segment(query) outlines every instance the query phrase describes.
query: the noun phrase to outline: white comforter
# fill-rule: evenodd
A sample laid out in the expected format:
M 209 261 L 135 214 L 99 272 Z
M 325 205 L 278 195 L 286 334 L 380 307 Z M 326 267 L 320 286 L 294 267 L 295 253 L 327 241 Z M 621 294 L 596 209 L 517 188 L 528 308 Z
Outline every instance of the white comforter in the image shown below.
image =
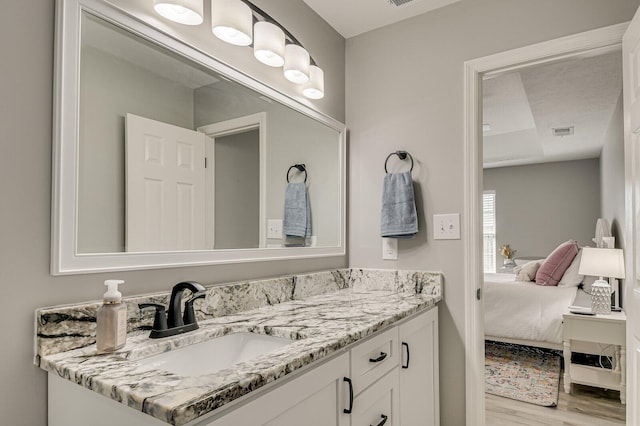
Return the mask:
M 562 343 L 562 314 L 568 311 L 576 296 L 577 287 L 538 286 L 533 282 L 514 281 L 515 274 L 485 274 L 484 289 L 485 335 L 489 336 L 557 343 Z

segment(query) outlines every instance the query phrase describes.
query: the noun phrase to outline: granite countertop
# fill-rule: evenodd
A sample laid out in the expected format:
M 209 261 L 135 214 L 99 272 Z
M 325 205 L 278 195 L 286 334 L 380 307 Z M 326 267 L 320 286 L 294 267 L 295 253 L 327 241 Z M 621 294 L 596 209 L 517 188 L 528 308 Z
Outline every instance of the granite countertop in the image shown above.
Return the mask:
M 131 336 L 123 349 L 109 355 L 97 355 L 95 345 L 56 354 L 43 356 L 40 360 L 41 368 L 173 425 L 183 425 L 248 393 L 374 333 L 412 314 L 435 305 L 440 299 L 440 293 L 432 294 L 401 293 L 389 291 L 345 289 L 337 292 L 278 304 L 201 322 L 199 330 L 174 337 L 152 340 L 146 335 Z M 295 339 L 293 343 L 277 350 L 212 374 L 188 377 L 143 367 L 137 360 L 183 346 L 207 340 L 241 330 Z

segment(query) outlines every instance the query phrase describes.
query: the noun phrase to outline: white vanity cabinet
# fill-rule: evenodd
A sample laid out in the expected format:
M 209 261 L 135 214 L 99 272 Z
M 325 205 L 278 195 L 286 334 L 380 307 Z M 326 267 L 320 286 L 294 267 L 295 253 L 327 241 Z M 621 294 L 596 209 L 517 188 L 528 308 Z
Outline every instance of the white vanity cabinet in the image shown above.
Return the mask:
M 199 424 L 210 426 L 237 426 L 241 425 L 270 426 L 349 426 L 349 415 L 343 412 L 343 404 L 345 392 L 344 377 L 348 377 L 349 369 L 349 355 L 346 353 L 339 356 L 246 404 L 217 420 Z
M 439 426 L 439 381 L 438 332 L 437 307 L 421 315 L 404 323 L 399 326 L 399 338 L 401 346 L 400 387 L 400 409 L 402 426 Z
M 379 426 L 439 426 L 438 339 L 437 307 L 433 307 L 396 326 L 389 328 L 347 348 L 331 358 L 272 385 L 230 405 L 221 416 L 214 411 L 184 426 Z M 54 426 L 84 425 L 103 426 L 115 424 L 162 425 L 166 423 L 85 389 L 49 372 L 49 425 Z
M 206 426 L 287 426 L 292 425 L 393 426 L 439 426 L 438 323 L 438 311 L 435 307 L 397 326 L 377 334 L 354 346 L 346 353 L 271 391 L 215 421 Z M 349 396 L 351 386 L 352 399 Z

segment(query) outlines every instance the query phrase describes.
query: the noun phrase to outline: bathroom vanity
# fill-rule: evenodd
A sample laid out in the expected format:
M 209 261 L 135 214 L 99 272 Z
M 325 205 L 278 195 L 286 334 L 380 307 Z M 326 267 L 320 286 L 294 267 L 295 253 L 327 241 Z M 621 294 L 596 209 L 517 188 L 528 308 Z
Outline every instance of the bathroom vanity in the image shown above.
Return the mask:
M 200 321 L 201 328 L 191 333 L 164 339 L 149 339 L 147 333 L 131 336 L 125 348 L 110 355 L 95 355 L 95 344 L 47 355 L 53 347 L 41 342 L 42 355 L 35 359 L 49 374 L 49 425 L 85 424 L 188 425 L 379 425 L 439 425 L 437 303 L 441 298 L 439 274 L 401 271 L 341 270 L 331 274 L 324 273 L 325 277 L 344 277 L 343 288 L 333 292 L 296 299 Z M 185 354 L 184 363 L 195 364 L 194 372 L 179 374 L 144 360 L 165 353 L 177 353 L 241 331 L 291 339 L 291 343 L 211 372 L 204 371 L 207 363 Z M 50 315 L 60 315 L 62 307 L 38 310 L 38 324 L 44 325 Z M 311 275 L 297 278 L 294 282 L 314 281 L 320 287 L 331 291 L 333 286 Z M 211 364 L 224 355 L 219 350 L 210 354 Z M 74 313 L 87 312 L 87 308 L 74 306 Z M 263 287 L 265 283 L 256 282 L 249 285 Z M 216 300 L 211 292 L 206 299 Z

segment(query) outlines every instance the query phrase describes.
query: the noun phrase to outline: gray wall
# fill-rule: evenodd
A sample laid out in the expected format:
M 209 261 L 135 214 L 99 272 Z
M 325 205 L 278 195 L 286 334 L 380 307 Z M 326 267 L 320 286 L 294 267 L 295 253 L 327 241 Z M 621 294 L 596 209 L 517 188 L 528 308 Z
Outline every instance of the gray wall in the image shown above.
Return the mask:
M 485 169 L 483 175 L 484 190 L 493 190 L 496 194 L 496 248 L 508 243 L 517 252 L 515 257 L 545 257 L 562 242 L 573 239 L 581 246 L 589 245 L 594 234 L 595 224 L 600 214 L 600 167 L 598 159 L 591 159 Z M 498 252 L 496 256 L 498 271 L 502 264 L 503 258 Z
M 624 181 L 625 177 L 624 162 L 624 144 L 622 94 L 621 93 L 605 137 L 605 143 L 600 158 L 601 180 L 601 217 L 606 218 L 612 226 L 612 234 L 616 239 L 616 247 L 625 249 L 624 231 L 625 227 L 625 188 Z
M 145 70 L 131 63 L 90 47 L 84 47 L 82 51 L 80 113 L 80 131 L 78 207 L 79 238 L 78 249 L 82 253 L 108 253 L 125 251 L 125 115 L 129 113 L 189 129 L 193 129 L 193 90 L 180 84 Z
M 102 281 L 107 278 L 120 277 L 126 281 L 121 291 L 126 296 L 166 290 L 179 280 L 190 279 L 208 284 L 347 266 L 346 257 L 336 257 L 295 261 L 284 261 L 115 273 L 52 277 L 49 272 L 50 252 L 51 166 L 54 16 L 54 2 L 50 0 L 4 2 L 0 20 L 0 76 L 0 136 L 2 143 L 0 190 L 2 197 L 0 208 L 0 279 L 5 296 L 0 313 L 4 342 L 0 366 L 0 403 L 1 423 L 14 426 L 46 426 L 46 374 L 33 365 L 33 310 L 39 307 L 99 299 L 104 291 Z M 327 97 L 319 106 L 320 110 L 344 122 L 344 40 L 300 0 L 272 0 L 255 2 L 276 17 L 305 43 L 327 73 Z M 242 53 L 228 54 L 228 62 L 243 70 L 252 52 L 248 49 Z M 262 78 L 273 71 L 269 67 L 254 67 L 246 71 Z M 273 85 L 284 90 L 292 90 L 285 79 L 273 75 Z
M 571 34 L 630 20 L 639 4 L 638 0 L 603 1 L 599 0 L 463 0 L 445 8 L 352 38 L 347 40 L 347 125 L 350 130 L 349 160 L 349 264 L 360 267 L 407 268 L 442 270 L 445 276 L 444 301 L 440 306 L 440 343 L 441 413 L 443 426 L 459 426 L 464 424 L 465 408 L 464 333 L 465 311 L 463 257 L 465 241 L 434 241 L 432 237 L 432 214 L 463 212 L 463 61 Z M 408 149 L 416 161 L 414 175 L 420 220 L 420 232 L 416 240 L 399 241 L 399 260 L 382 261 L 379 230 L 380 192 L 384 160 L 388 153 L 401 148 Z
M 221 137 L 215 139 L 215 206 L 214 249 L 259 248 L 260 167 L 259 129 L 244 132 Z
M 283 219 L 284 211 L 284 195 L 286 187 L 286 173 L 290 166 L 301 162 L 307 166 L 308 174 L 307 183 L 312 214 L 312 235 L 317 237 L 317 246 L 336 246 L 339 242 L 340 219 L 339 208 L 340 181 L 338 132 L 277 102 L 268 103 L 248 91 L 246 96 L 240 96 L 238 88 L 228 85 L 212 84 L 194 90 L 195 120 L 196 127 L 215 123 L 245 115 L 261 112 L 266 112 L 266 155 L 267 159 L 266 182 L 266 211 L 267 219 Z M 267 244 L 283 244 L 283 239 L 268 239 Z M 298 177 L 291 171 L 291 181 L 298 181 Z

